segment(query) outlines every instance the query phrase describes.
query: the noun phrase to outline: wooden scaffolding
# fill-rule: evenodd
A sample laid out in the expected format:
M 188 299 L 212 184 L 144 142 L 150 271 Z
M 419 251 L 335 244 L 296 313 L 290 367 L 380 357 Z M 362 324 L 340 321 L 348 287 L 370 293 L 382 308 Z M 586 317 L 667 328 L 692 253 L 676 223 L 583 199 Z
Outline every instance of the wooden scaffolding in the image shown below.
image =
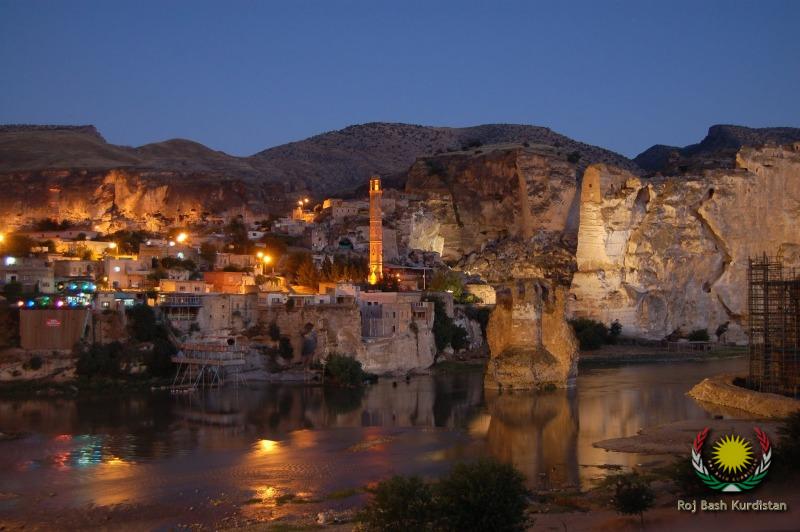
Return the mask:
M 176 391 L 218 386 L 223 386 L 226 382 L 231 381 L 237 386 L 240 382 L 244 383 L 245 379 L 241 371 L 245 364 L 245 354 L 247 349 L 241 346 L 224 343 L 185 343 L 180 345 L 178 353 L 171 359 L 176 365 L 176 372 L 171 389 Z
M 795 396 L 800 392 L 800 279 L 794 270 L 786 272 L 781 260 L 764 256 L 749 260 L 748 277 L 749 368 L 748 387 L 760 391 Z

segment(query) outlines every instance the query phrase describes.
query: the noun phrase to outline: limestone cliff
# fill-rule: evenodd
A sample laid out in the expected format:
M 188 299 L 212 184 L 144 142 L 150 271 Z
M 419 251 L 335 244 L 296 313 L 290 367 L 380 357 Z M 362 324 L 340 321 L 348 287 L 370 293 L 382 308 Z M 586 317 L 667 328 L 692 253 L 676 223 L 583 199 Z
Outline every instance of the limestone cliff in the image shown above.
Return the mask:
M 577 228 L 576 186 L 580 167 L 575 159 L 571 162 L 567 153 L 551 146 L 503 145 L 421 159 L 409 169 L 406 190 L 423 198 L 420 211 L 413 215 L 408 247 L 439 252 L 445 261 L 474 260 L 473 254 L 480 253 L 486 245 L 507 241 L 531 241 L 534 237 L 551 242 L 573 239 Z M 471 265 L 482 273 L 491 274 L 495 271 L 483 262 Z M 508 278 L 507 273 L 501 273 L 498 278 Z
M 251 213 L 255 215 L 285 211 L 287 202 L 280 200 L 284 190 L 279 186 L 267 184 L 255 185 L 237 179 L 164 171 L 128 169 L 103 171 L 61 170 L 0 174 L 0 186 L 5 192 L 0 197 L 0 209 L 8 226 L 21 227 L 43 218 L 55 218 L 79 224 L 97 225 L 101 231 L 111 231 L 129 227 L 157 231 L 177 225 L 185 225 L 201 222 L 211 215 Z
M 570 311 L 576 315 L 591 317 L 608 323 L 618 318 L 625 334 L 659 339 L 677 330 L 685 332 L 698 328 L 707 328 L 712 335 L 720 325 L 728 324 L 727 340 L 744 341 L 746 302 L 746 271 L 749 257 L 765 253 L 781 256 L 790 267 L 800 265 L 800 154 L 800 142 L 785 146 L 743 147 L 736 154 L 734 169 L 719 168 L 692 175 L 661 177 L 644 180 L 622 170 L 604 165 L 594 165 L 587 169 L 582 184 L 576 272 L 572 281 Z

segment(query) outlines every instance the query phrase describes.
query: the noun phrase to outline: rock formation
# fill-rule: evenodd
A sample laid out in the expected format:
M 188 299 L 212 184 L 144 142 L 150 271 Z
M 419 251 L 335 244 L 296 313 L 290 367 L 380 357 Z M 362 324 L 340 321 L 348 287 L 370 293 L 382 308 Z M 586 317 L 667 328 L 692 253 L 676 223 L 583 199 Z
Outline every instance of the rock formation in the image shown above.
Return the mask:
M 491 355 L 485 379 L 485 386 L 516 389 L 528 389 L 541 388 L 550 385 L 558 387 L 568 386 L 577 374 L 578 351 L 576 338 L 565 318 L 566 288 L 543 281 L 517 280 L 506 284 L 497 294 L 497 304 L 491 315 L 487 330 L 487 339 Z
M 728 341 L 743 341 L 746 316 L 746 271 L 749 257 L 765 253 L 781 256 L 789 266 L 800 266 L 800 210 L 800 143 L 786 146 L 743 147 L 736 153 L 735 168 L 706 170 L 700 174 L 644 180 L 624 171 L 604 165 L 588 167 L 582 184 L 576 272 L 572 282 L 570 310 L 574 315 L 590 317 L 608 323 L 616 319 L 622 324 L 624 334 L 659 339 L 679 330 L 685 333 L 698 328 L 706 328 L 713 335 L 719 326 L 727 326 Z

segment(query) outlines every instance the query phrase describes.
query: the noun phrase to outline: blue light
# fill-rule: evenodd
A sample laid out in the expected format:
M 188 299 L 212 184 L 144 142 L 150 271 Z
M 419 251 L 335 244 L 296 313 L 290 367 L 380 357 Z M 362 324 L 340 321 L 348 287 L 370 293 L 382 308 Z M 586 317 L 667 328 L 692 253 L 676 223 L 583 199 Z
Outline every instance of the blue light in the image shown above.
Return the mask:
M 27 305 L 30 309 L 31 308 L 35 306 L 35 301 L 31 300 L 30 299 L 27 303 Z

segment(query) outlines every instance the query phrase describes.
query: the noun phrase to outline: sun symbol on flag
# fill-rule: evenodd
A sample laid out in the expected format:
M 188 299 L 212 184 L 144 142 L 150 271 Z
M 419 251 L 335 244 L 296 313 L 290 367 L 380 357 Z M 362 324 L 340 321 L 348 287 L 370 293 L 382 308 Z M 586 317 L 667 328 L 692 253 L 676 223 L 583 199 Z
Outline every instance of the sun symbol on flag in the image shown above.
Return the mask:
M 736 474 L 748 468 L 752 463 L 754 454 L 751 443 L 737 435 L 726 435 L 716 441 L 713 448 L 712 457 L 714 463 L 718 469 L 727 474 Z

